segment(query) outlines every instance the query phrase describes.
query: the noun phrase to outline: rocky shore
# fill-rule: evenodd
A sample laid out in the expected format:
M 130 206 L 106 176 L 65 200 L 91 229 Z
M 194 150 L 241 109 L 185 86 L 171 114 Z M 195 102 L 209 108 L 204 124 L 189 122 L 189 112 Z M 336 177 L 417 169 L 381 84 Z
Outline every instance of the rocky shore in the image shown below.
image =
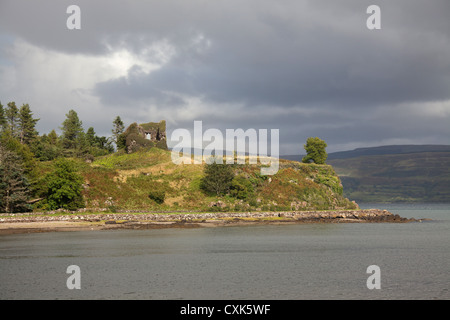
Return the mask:
M 417 221 L 421 220 L 403 218 L 386 210 L 374 209 L 365 209 L 363 210 L 304 211 L 274 212 L 222 212 L 200 213 L 93 213 L 68 212 L 56 215 L 40 214 L 16 215 L 3 215 L 0 219 L 0 234 L 26 233 L 35 232 L 62 231 L 97 230 L 130 229 L 180 228 L 211 227 L 237 225 L 268 224 L 317 223 L 364 223 L 383 222 L 400 223 Z

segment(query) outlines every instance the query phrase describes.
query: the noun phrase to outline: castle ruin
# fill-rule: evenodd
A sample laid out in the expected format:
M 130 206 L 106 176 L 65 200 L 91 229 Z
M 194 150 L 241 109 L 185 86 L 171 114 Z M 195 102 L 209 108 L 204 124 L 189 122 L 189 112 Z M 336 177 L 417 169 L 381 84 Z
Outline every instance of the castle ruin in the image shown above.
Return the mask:
M 141 124 L 133 123 L 124 131 L 126 149 L 127 153 L 131 153 L 136 151 L 142 148 L 148 148 L 155 147 L 167 150 L 166 127 L 166 123 L 164 119 L 158 123 L 154 122 L 145 123 Z

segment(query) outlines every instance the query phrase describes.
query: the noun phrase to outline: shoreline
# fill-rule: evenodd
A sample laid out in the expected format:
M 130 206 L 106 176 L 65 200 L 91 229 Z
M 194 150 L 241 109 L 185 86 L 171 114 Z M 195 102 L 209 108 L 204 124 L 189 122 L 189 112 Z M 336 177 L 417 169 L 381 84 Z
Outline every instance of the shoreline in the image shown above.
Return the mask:
M 17 216 L 11 215 L 7 217 L 0 218 L 0 235 L 49 232 L 72 231 L 108 230 L 129 229 L 136 230 L 170 228 L 189 228 L 235 226 L 270 224 L 328 223 L 380 223 L 384 222 L 399 223 L 422 221 L 411 218 L 403 218 L 386 210 L 376 209 L 359 209 L 354 210 L 308 211 L 268 212 L 226 212 L 157 214 L 159 213 L 99 213 L 79 214 L 75 213 L 55 216 L 43 215 L 27 215 Z

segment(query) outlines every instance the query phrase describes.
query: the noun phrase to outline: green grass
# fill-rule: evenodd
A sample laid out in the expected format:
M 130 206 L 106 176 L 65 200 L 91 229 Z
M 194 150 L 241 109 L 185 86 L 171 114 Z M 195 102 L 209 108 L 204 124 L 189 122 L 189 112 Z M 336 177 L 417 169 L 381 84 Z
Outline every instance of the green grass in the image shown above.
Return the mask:
M 298 208 L 298 203 L 303 204 L 301 210 L 352 209 L 356 206 L 342 195 L 342 185 L 333 168 L 328 165 L 305 164 L 293 161 L 280 160 L 280 168 L 277 174 L 270 176 L 261 176 L 259 165 L 234 165 L 235 174 L 245 178 L 250 182 L 252 191 L 246 199 L 238 199 L 230 195 L 219 197 L 205 194 L 200 187 L 200 182 L 203 176 L 204 165 L 176 165 L 172 163 L 170 151 L 153 148 L 147 151 L 139 151 L 131 154 L 119 153 L 97 158 L 90 164 L 81 161 L 77 162 L 80 174 L 84 177 L 84 189 L 83 193 L 87 208 L 107 208 L 111 213 L 119 210 L 166 211 L 200 211 L 204 212 L 223 211 L 286 211 Z M 164 202 L 158 203 L 154 195 L 154 190 L 164 193 Z M 211 203 L 225 202 L 226 208 L 211 207 Z M 42 165 L 41 171 L 50 171 L 51 162 Z
M 156 148 L 152 148 L 148 151 L 144 150 L 140 150 L 136 152 L 128 154 L 123 152 L 118 152 L 114 154 L 101 157 L 97 159 L 93 162 L 93 165 L 113 169 L 111 168 L 124 170 L 129 169 L 133 169 L 151 166 L 160 163 L 164 162 L 170 159 L 170 154 L 166 151 Z

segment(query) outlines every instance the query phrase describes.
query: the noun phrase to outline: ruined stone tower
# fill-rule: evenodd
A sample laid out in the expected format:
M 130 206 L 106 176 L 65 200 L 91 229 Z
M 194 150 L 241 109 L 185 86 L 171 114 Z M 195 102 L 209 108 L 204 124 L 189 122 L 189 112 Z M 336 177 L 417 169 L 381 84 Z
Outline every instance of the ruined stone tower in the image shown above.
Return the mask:
M 166 139 L 166 123 L 164 119 L 158 123 L 152 122 L 140 124 L 134 123 L 129 126 L 124 133 L 126 141 L 126 151 L 130 153 L 134 152 L 142 148 L 148 148 L 155 147 L 168 150 Z

